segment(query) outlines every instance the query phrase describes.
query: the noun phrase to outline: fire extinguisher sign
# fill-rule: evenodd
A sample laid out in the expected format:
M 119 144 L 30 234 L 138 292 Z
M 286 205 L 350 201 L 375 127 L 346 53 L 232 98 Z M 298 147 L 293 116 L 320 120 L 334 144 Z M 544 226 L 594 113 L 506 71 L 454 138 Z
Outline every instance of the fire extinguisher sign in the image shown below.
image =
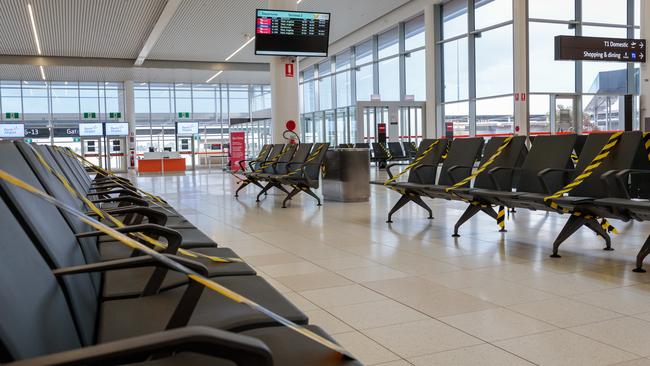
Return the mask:
M 294 71 L 294 64 L 292 63 L 286 63 L 285 66 L 285 76 L 289 78 L 293 78 L 295 74 Z

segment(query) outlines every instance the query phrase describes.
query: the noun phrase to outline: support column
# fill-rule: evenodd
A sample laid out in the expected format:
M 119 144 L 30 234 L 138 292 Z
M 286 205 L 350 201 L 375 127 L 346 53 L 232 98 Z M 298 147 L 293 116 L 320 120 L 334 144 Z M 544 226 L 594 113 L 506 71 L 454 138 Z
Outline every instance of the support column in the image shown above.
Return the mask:
M 514 117 L 515 127 L 514 131 L 516 135 L 529 135 L 530 126 L 528 109 L 529 103 L 528 72 L 528 16 L 527 1 L 513 1 L 513 7 L 514 23 L 513 28 L 514 36 L 513 40 L 514 84 L 515 101 L 514 102 Z
M 136 123 L 135 118 L 134 95 L 134 81 L 124 81 L 124 116 L 125 120 L 128 124 L 129 135 L 127 139 L 127 166 L 130 170 L 135 168 L 136 154 Z
M 650 132 L 649 126 L 650 122 L 650 69 L 647 62 L 645 63 L 640 63 L 640 107 L 639 105 L 640 113 L 640 129 L 646 132 Z M 647 1 L 641 1 L 640 15 L 641 22 L 640 26 L 641 35 L 641 39 L 650 39 L 650 3 Z
M 299 106 L 300 101 L 298 72 L 299 68 L 298 61 L 295 57 L 280 57 L 276 56 L 271 58 L 270 65 L 271 86 L 272 100 L 272 143 L 286 143 L 282 135 L 285 130 L 285 125 L 288 120 L 295 120 L 297 127 L 295 132 L 300 136 L 300 131 L 299 115 L 300 111 Z M 297 10 L 297 5 L 295 0 L 269 0 L 269 9 L 288 10 Z M 286 65 L 293 65 L 293 76 L 289 76 Z
M 441 134 L 437 129 L 437 118 L 438 84 L 437 71 L 438 66 L 436 62 L 436 50 L 438 46 L 436 44 L 438 37 L 436 30 L 436 16 L 433 4 L 427 4 L 424 10 L 425 30 L 425 61 L 426 97 L 425 138 L 435 138 Z

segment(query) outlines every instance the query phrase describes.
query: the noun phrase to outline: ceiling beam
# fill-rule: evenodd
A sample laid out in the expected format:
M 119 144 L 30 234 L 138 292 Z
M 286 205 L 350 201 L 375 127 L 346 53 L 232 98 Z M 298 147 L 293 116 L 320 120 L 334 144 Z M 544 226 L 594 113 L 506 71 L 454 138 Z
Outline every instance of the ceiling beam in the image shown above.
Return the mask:
M 183 0 L 168 0 L 161 14 L 143 46 L 134 64 L 138 66 L 142 65 L 150 52 L 168 24 L 171 20 L 182 1 Z
M 135 68 L 168 69 L 204 70 L 216 71 L 253 71 L 264 72 L 270 70 L 269 63 L 226 62 L 211 62 L 189 61 L 161 60 L 147 60 L 140 66 L 134 66 L 134 59 L 93 58 L 50 56 L 5 55 L 0 55 L 0 64 L 17 65 L 52 66 L 94 67 Z

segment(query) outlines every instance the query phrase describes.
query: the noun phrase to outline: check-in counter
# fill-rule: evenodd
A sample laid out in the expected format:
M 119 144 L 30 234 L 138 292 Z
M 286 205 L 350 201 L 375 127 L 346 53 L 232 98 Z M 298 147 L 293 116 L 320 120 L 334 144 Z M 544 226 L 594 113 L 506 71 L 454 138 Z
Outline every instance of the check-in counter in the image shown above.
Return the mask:
M 137 169 L 139 173 L 152 173 L 185 172 L 186 168 L 186 159 L 177 152 L 169 152 L 166 151 L 162 152 L 148 152 L 144 153 L 144 157 L 142 159 L 138 159 Z
M 325 161 L 325 175 L 322 188 L 323 194 L 325 200 L 342 202 L 365 202 L 369 200 L 370 194 L 370 169 L 369 150 L 358 148 L 347 148 L 345 149 L 334 149 L 328 150 Z

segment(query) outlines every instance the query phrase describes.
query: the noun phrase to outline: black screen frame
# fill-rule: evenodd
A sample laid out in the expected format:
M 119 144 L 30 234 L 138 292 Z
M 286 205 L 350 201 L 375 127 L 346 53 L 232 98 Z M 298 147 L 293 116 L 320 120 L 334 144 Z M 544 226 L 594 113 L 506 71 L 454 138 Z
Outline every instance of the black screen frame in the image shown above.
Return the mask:
M 255 42 L 254 49 L 255 55 L 262 56 L 306 57 L 328 57 L 329 53 L 330 33 L 332 16 L 330 12 L 319 12 L 303 11 L 299 11 L 276 9 L 257 8 L 255 12 Z M 327 45 L 324 53 L 298 52 L 293 52 L 293 50 L 289 50 L 285 52 L 279 53 L 273 53 L 273 51 L 264 51 L 264 53 L 259 53 L 258 47 L 258 43 L 257 24 L 258 15 L 260 11 L 280 11 L 292 13 L 315 14 L 327 14 L 329 17 L 326 39 L 327 37 L 326 45 Z

